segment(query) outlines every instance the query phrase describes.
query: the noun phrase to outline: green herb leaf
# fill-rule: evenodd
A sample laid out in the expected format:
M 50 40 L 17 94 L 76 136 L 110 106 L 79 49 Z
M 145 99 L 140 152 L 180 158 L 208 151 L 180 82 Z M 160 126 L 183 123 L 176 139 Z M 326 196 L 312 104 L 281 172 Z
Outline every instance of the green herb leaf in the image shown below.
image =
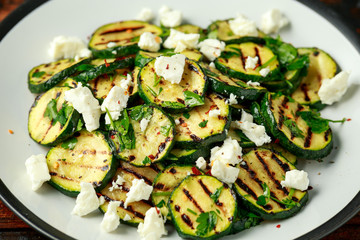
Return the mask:
M 196 216 L 198 215 L 196 212 L 188 208 L 187 207 L 187 211 L 191 213 Z
M 155 72 L 154 77 L 154 83 L 153 87 L 156 87 L 160 82 L 162 78 L 161 76 L 158 76 Z
M 190 114 L 188 112 L 184 112 L 183 115 L 186 119 L 189 119 L 190 118 Z
M 167 137 L 168 136 L 170 131 L 172 127 L 172 125 L 168 124 L 170 125 L 161 126 L 160 132 L 162 132 L 160 133 Z
M 55 121 L 54 121 L 57 117 L 58 112 L 57 109 L 57 101 L 56 99 L 52 99 L 47 105 L 46 109 L 44 113 L 44 117 L 47 117 L 51 120 L 49 121 L 53 121 L 52 124 L 53 126 Z
M 287 66 L 287 69 L 290 70 L 294 70 L 301 69 L 309 65 L 310 60 L 309 59 L 308 55 L 301 55 L 301 56 L 297 58 L 291 63 Z
M 208 38 L 213 39 L 217 39 L 218 31 L 217 29 L 214 30 L 208 33 Z
M 202 97 L 195 93 L 190 91 L 184 91 L 185 103 L 186 106 L 191 107 L 199 106 L 204 104 L 204 102 L 203 97 Z
M 158 94 L 159 96 L 160 94 L 163 90 L 162 86 L 161 88 L 160 86 Z
M 327 131 L 329 128 L 329 121 L 320 117 L 320 116 L 311 111 L 299 111 L 301 112 L 297 112 L 297 115 L 301 117 L 307 124 L 310 128 L 312 132 L 317 133 L 321 133 Z
M 211 212 L 204 212 L 200 214 L 196 221 L 197 222 L 199 223 L 197 227 L 196 228 L 196 235 L 199 236 L 205 236 L 214 229 L 215 226 L 217 222 L 217 214 L 213 211 L 209 211 Z
M 299 128 L 294 120 L 290 119 L 289 118 L 285 116 L 284 119 L 283 124 L 288 128 L 289 128 L 290 131 L 293 136 L 300 138 L 304 138 L 304 134 Z
M 138 105 L 140 106 L 133 107 L 131 110 L 130 114 L 130 118 L 136 121 L 138 121 L 144 118 L 149 119 L 152 117 L 153 112 L 153 108 L 151 107 L 146 106 L 142 105 Z
M 88 64 L 82 64 L 77 67 L 77 71 L 82 71 L 80 72 L 87 71 L 94 68 L 94 65 Z
M 285 43 L 281 43 L 278 47 L 277 49 L 277 53 L 279 57 L 279 60 L 281 64 L 287 64 L 291 62 L 297 57 L 298 53 L 297 54 L 297 49 L 290 44 Z
M 46 108 L 44 113 L 44 117 L 48 117 L 50 120 L 52 125 L 54 125 L 58 122 L 63 126 L 65 125 L 69 116 L 72 112 L 73 111 L 73 107 L 68 105 L 65 101 L 62 105 L 62 107 L 59 111 L 58 113 L 57 108 L 57 99 L 52 99 L 48 104 Z
M 266 183 L 262 183 L 263 191 L 264 191 L 263 195 L 259 196 L 258 199 L 256 203 L 261 206 L 265 206 L 268 202 L 270 198 L 270 192 L 269 188 Z
M 41 71 L 39 72 L 34 72 L 32 75 L 33 78 L 40 78 L 47 72 Z
M 206 127 L 208 120 L 203 120 L 202 122 L 197 125 L 200 125 L 198 126 L 202 128 Z
M 146 156 L 143 161 L 142 163 L 145 165 L 151 164 L 151 161 L 149 157 L 147 156 Z
M 165 206 L 166 206 L 166 204 L 163 198 L 157 205 L 156 203 L 156 207 L 161 208 Z
M 224 51 L 222 52 L 220 57 L 222 58 L 229 59 L 233 57 L 238 57 L 242 56 L 238 53 L 233 51 Z
M 82 119 L 79 119 L 76 130 L 77 131 L 83 130 L 82 129 L 84 125 L 84 123 Z
M 147 90 L 155 97 L 159 96 L 158 95 L 151 87 L 147 86 Z
M 224 186 L 219 187 L 221 188 L 217 188 L 215 192 L 210 195 L 210 198 L 214 200 L 214 202 L 217 202 L 222 190 L 224 187 Z
M 163 107 L 176 108 L 183 108 L 187 107 L 183 104 L 178 102 L 165 101 L 161 103 Z
M 77 142 L 78 142 L 77 138 L 72 138 L 62 143 L 61 146 L 62 148 L 67 149 L 73 150 L 75 147 Z

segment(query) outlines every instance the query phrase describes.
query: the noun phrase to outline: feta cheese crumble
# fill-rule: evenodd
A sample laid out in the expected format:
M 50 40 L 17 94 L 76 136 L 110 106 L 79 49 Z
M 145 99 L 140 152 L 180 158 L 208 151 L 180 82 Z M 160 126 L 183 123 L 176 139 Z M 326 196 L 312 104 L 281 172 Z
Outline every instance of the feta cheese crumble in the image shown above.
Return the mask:
M 173 10 L 166 6 L 162 6 L 159 11 L 160 21 L 163 26 L 171 28 L 176 27 L 180 25 L 182 21 L 182 12 L 177 10 Z
M 32 189 L 34 191 L 38 190 L 42 185 L 45 182 L 51 179 L 51 178 L 46 160 L 46 158 L 44 154 L 39 154 L 37 155 L 33 155 L 26 159 L 25 164 L 26 169 L 31 181 Z
M 121 115 L 121 111 L 126 108 L 129 97 L 129 96 L 124 89 L 118 86 L 113 86 L 106 98 L 104 100 L 101 106 L 101 111 L 106 113 L 105 117 L 105 122 L 106 124 L 110 124 L 111 122 L 107 112 L 106 112 L 106 108 L 108 110 L 110 114 L 113 121 L 118 120 Z
M 130 221 L 132 219 L 130 215 L 126 214 L 125 215 L 123 219 L 125 221 Z
M 292 170 L 285 173 L 285 180 L 281 182 L 282 187 L 294 188 L 299 190 L 304 191 L 308 189 L 309 184 L 308 173 L 302 170 L 301 171 L 296 169 Z
M 345 93 L 348 87 L 348 80 L 350 73 L 346 71 L 341 71 L 341 72 L 334 76 L 333 78 L 329 79 L 323 79 L 321 83 L 320 90 L 319 88 L 318 94 L 322 103 L 330 105 L 340 100 Z
M 150 8 L 142 8 L 141 10 L 136 17 L 136 20 L 148 22 L 152 20 L 155 16 L 153 12 Z
M 238 176 L 240 169 L 236 167 L 230 166 L 226 164 L 219 160 L 215 160 L 217 161 L 214 161 L 211 170 L 211 175 L 228 184 L 233 184 L 236 180 Z
M 79 82 L 77 88 L 72 89 L 65 92 L 65 100 L 71 103 L 76 110 L 81 113 L 85 122 L 86 129 L 90 132 L 97 129 L 100 125 L 99 121 L 101 113 L 100 106 L 98 101 L 93 95 L 91 91 L 88 87 L 84 87 Z
M 216 68 L 216 67 L 214 63 L 215 62 L 210 62 L 209 67 L 217 69 Z
M 50 47 L 48 51 L 48 53 L 52 59 L 57 60 L 59 60 L 65 58 L 76 58 L 89 57 L 91 56 L 91 52 L 87 47 L 85 43 L 79 38 L 78 37 L 56 36 L 50 43 Z
M 231 105 L 239 104 L 238 103 L 238 102 L 235 95 L 232 93 L 230 93 L 230 95 L 229 99 L 226 100 L 226 104 Z
M 270 72 L 270 68 L 268 67 L 264 67 L 266 68 L 262 68 L 259 72 L 262 77 L 266 77 Z
M 250 86 L 257 87 L 255 86 L 260 86 L 260 83 L 258 82 L 252 82 L 251 80 L 246 83 L 246 84 Z
M 282 28 L 288 25 L 289 21 L 287 17 L 278 9 L 270 9 L 270 10 L 263 14 L 262 16 L 260 29 L 265 33 L 268 34 L 276 33 Z
M 125 80 L 125 78 L 120 81 L 120 87 L 126 91 L 128 91 L 128 90 L 130 86 L 134 86 L 134 84 L 132 80 L 132 76 L 129 74 L 127 74 L 127 78 Z
M 247 113 L 243 110 L 242 111 L 241 120 L 239 121 L 233 121 L 232 126 L 241 130 L 250 140 L 256 144 L 256 146 L 261 146 L 266 143 L 270 143 L 271 142 L 271 138 L 267 134 L 264 126 L 253 123 L 253 117 L 252 115 Z
M 205 170 L 207 165 L 207 163 L 203 157 L 199 157 L 196 161 L 196 167 L 197 167 L 202 170 Z
M 177 54 L 170 57 L 162 56 L 156 58 L 155 63 L 155 71 L 157 75 L 162 76 L 165 80 L 170 82 L 173 84 L 179 84 L 181 81 L 184 70 L 185 64 L 185 56 L 181 54 Z
M 259 58 L 256 55 L 254 58 L 250 56 L 249 55 L 246 59 L 245 65 L 245 69 L 255 69 L 255 68 L 258 63 Z
M 149 123 L 151 119 L 142 118 L 140 122 L 140 128 L 141 132 L 145 132 L 145 130 L 146 130 Z
M 165 41 L 163 45 L 166 48 L 170 49 L 174 49 L 174 52 L 181 52 L 185 50 L 186 49 L 193 49 L 197 47 L 199 38 L 200 38 L 200 34 L 193 34 L 195 33 L 188 34 L 178 31 L 174 29 L 170 29 L 170 34 L 168 38 Z
M 155 240 L 159 239 L 163 235 L 167 235 L 167 231 L 165 228 L 164 221 L 162 216 L 160 212 L 156 207 L 152 207 L 147 211 L 145 215 L 144 222 L 139 224 L 138 227 L 137 231 L 141 237 L 142 240 Z
M 221 113 L 220 109 L 213 109 L 209 111 L 209 117 L 217 118 Z
M 110 42 L 107 44 L 107 48 L 112 48 L 116 46 L 117 44 L 114 42 Z
M 175 123 L 176 125 L 180 125 L 180 123 L 181 123 L 179 119 L 175 119 Z
M 126 196 L 127 196 L 126 200 L 124 204 L 125 208 L 127 208 L 127 205 L 132 202 L 143 200 L 148 200 L 152 191 L 153 191 L 153 187 L 145 183 L 146 182 L 142 179 L 135 179 L 132 181 L 132 185 L 129 192 L 127 192 Z
M 198 44 L 199 49 L 200 47 L 200 51 L 209 61 L 213 61 L 218 57 L 219 57 L 222 51 L 224 51 L 225 47 L 225 43 L 216 39 L 206 39 Z
M 230 28 L 234 34 L 241 36 L 258 36 L 258 31 L 256 25 L 256 24 L 254 21 L 250 20 L 244 16 L 240 14 L 235 19 L 231 20 L 229 20 L 229 24 Z
M 100 203 L 100 201 L 96 194 L 95 190 L 92 184 L 88 182 L 80 182 L 81 190 L 76 199 L 76 204 L 72 211 L 72 214 L 75 215 L 82 216 L 86 215 L 95 210 L 99 207 Z
M 160 48 L 160 44 L 162 43 L 162 39 L 158 36 L 155 35 L 150 32 L 145 32 L 140 35 L 140 39 L 139 40 L 138 45 L 142 50 L 146 50 L 152 52 L 157 52 Z
M 122 186 L 125 181 L 119 174 L 117 177 L 117 180 L 116 181 L 112 181 L 112 185 L 109 189 L 110 193 L 111 192 L 116 189 L 121 189 Z
M 104 215 L 103 219 L 101 223 L 101 229 L 102 229 L 106 232 L 111 232 L 113 231 L 119 226 L 120 222 L 120 218 L 117 213 L 117 208 L 120 206 L 120 202 L 118 201 L 110 201 L 108 205 L 107 210 Z

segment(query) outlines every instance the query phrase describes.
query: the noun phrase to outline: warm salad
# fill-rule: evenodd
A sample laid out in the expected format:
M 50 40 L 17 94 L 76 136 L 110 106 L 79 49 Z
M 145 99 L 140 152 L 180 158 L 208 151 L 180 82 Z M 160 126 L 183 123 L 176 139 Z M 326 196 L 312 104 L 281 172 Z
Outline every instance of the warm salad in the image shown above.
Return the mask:
M 115 230 L 121 222 L 136 227 L 142 239 L 157 239 L 167 234 L 165 224 L 173 224 L 180 237 L 198 239 L 213 239 L 240 232 L 267 220 L 288 218 L 300 211 L 308 201 L 309 180 L 307 173 L 296 167 L 296 162 L 305 159 L 319 159 L 327 156 L 333 148 L 333 137 L 329 122 L 345 122 L 321 118 L 319 110 L 339 100 L 346 91 L 348 73 L 340 70 L 334 59 L 323 50 L 316 48 L 298 48 L 278 37 L 280 29 L 289 27 L 289 20 L 277 9 L 270 10 L 263 15 L 261 26 L 242 15 L 233 18 L 214 21 L 205 29 L 193 24 L 182 24 L 182 12 L 164 6 L 159 10 L 160 26 L 150 23 L 155 14 L 149 9 L 142 9 L 137 19 L 111 23 L 101 26 L 93 32 L 87 46 L 76 37 L 59 36 L 53 40 L 49 52 L 55 61 L 36 66 L 28 73 L 28 89 L 37 96 L 29 112 L 28 127 L 30 137 L 39 144 L 49 147 L 48 154 L 31 156 L 25 163 L 35 191 L 46 181 L 62 193 L 77 199 L 72 214 L 83 216 L 97 209 L 104 213 L 101 229 L 108 232 Z

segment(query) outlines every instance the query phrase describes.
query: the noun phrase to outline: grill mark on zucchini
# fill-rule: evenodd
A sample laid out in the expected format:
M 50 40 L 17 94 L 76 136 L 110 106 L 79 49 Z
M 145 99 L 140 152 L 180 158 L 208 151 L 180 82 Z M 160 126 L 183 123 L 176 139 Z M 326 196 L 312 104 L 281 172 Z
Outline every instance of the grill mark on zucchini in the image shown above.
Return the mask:
M 290 168 L 288 164 L 284 164 L 274 153 L 272 153 L 271 158 L 276 161 L 279 166 L 286 172 L 286 171 L 290 171 Z
M 184 222 L 192 229 L 194 229 L 193 224 L 191 220 L 186 214 L 182 214 L 181 217 Z
M 131 169 L 127 168 L 123 166 L 122 165 L 122 169 L 127 172 L 133 175 L 139 179 L 143 179 L 148 185 L 152 185 L 152 181 L 147 178 L 146 177 Z
M 143 26 L 136 26 L 134 27 L 130 27 L 115 29 L 105 31 L 99 34 L 99 35 L 103 36 L 104 35 L 115 33 L 126 32 L 124 31 L 133 30 L 131 31 L 136 30 L 142 29 L 145 27 Z
M 310 126 L 307 131 L 307 135 L 304 142 L 304 147 L 307 148 L 311 146 L 312 136 L 312 132 Z
M 132 206 L 127 206 L 127 208 L 125 208 L 124 203 L 124 201 L 120 201 L 119 207 L 131 213 L 135 216 L 139 218 L 144 219 L 145 217 L 146 216 L 141 213 L 134 210 L 133 210 Z M 102 195 L 106 201 L 115 201 L 109 197 L 105 195 Z
M 258 56 L 258 63 L 256 67 L 259 66 L 263 65 L 262 64 L 262 61 L 259 53 L 259 49 L 256 47 L 254 48 L 257 58 Z
M 182 190 L 185 195 L 195 206 L 201 213 L 205 212 L 203 210 L 197 202 L 192 196 L 188 190 L 184 188 L 182 189 L 184 190 Z
M 239 178 L 238 179 L 237 177 L 236 182 L 240 187 L 242 189 L 249 194 L 255 199 L 257 199 L 257 196 L 254 191 Z M 241 167 L 243 167 L 242 164 Z
M 306 84 L 301 84 L 300 88 L 304 95 L 304 99 L 307 101 L 310 101 L 310 98 L 308 94 L 308 88 Z
M 201 179 L 199 179 L 198 182 L 206 194 L 207 194 L 210 198 L 213 193 L 210 191 L 209 190 L 206 185 L 205 185 Z M 223 203 L 222 203 L 217 200 L 215 203 L 217 206 L 223 206 Z

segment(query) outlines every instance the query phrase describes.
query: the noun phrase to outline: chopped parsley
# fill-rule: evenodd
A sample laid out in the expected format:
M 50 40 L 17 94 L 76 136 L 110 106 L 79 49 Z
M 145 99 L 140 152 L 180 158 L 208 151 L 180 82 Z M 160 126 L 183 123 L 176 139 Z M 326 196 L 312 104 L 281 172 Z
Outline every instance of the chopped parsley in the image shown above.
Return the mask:
M 295 121 L 285 116 L 284 119 L 283 125 L 284 124 L 288 129 L 289 127 L 289 129 L 291 133 L 294 137 L 303 138 L 304 138 L 304 134 L 299 128 Z
M 72 150 L 75 148 L 77 142 L 78 142 L 77 138 L 72 138 L 62 143 L 61 146 L 62 148 Z
M 191 107 L 199 106 L 204 104 L 204 101 L 202 97 L 195 93 L 190 91 L 184 91 L 185 103 L 186 106 Z
M 202 128 L 206 127 L 208 120 L 204 120 L 198 124 L 200 128 L 201 127 Z
M 214 202 L 217 202 L 222 190 L 224 187 L 224 186 L 219 187 L 221 188 L 217 188 L 215 192 L 210 195 L 210 198 L 214 200 Z
M 50 120 L 52 125 L 55 125 L 58 121 L 63 127 L 66 123 L 68 118 L 72 112 L 73 111 L 73 107 L 68 105 L 65 101 L 62 105 L 62 107 L 58 112 L 57 109 L 57 99 L 52 99 L 48 104 L 46 108 L 44 113 L 44 117 L 48 117 Z
M 147 156 L 146 156 L 143 161 L 142 163 L 145 165 L 150 164 L 151 164 L 151 161 L 149 157 Z
M 166 126 L 161 126 L 160 133 L 167 137 L 168 136 L 170 131 L 172 127 L 172 125 L 164 125 Z
M 217 222 L 217 216 L 216 212 L 212 211 L 208 212 L 204 212 L 200 214 L 196 220 L 197 223 L 199 223 L 197 227 L 196 228 L 196 235 L 199 236 L 205 236 L 214 229 Z
M 41 71 L 37 71 L 39 72 L 34 72 L 32 75 L 33 78 L 40 78 L 47 72 Z

